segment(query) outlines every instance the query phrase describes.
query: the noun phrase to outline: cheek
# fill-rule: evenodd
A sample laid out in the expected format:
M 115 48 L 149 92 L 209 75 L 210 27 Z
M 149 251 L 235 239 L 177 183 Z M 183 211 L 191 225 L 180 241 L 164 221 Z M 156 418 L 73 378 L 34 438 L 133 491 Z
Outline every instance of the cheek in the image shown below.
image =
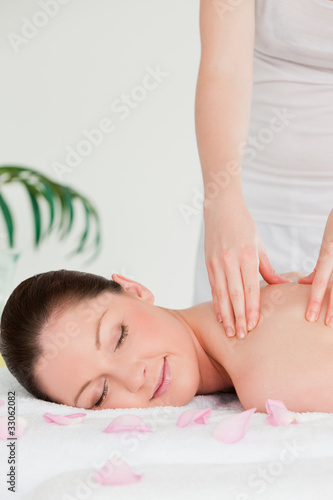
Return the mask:
M 139 347 L 143 346 L 146 348 L 155 348 L 165 346 L 171 340 L 170 335 L 171 331 L 168 327 L 167 322 L 155 317 L 153 314 L 134 313 L 131 319 L 133 339 L 135 339 L 135 343 Z M 129 329 L 129 334 L 131 334 L 131 326 Z M 124 322 L 126 323 L 126 318 L 124 318 Z
M 173 386 L 174 388 L 172 396 L 174 399 L 174 404 L 179 405 L 184 405 L 190 402 L 196 394 L 198 389 L 200 378 L 198 367 L 193 358 L 186 357 L 176 358 L 175 356 L 173 360 L 171 356 L 170 363 L 172 372 Z
M 188 333 L 176 319 L 171 316 L 166 312 L 150 308 L 144 311 L 133 308 L 130 320 L 133 325 L 133 339 L 136 338 L 134 343 L 140 350 L 143 345 L 145 350 L 154 351 L 158 354 L 162 351 L 173 353 L 180 355 L 190 352 L 194 349 L 193 342 Z M 123 319 L 126 323 L 126 318 Z

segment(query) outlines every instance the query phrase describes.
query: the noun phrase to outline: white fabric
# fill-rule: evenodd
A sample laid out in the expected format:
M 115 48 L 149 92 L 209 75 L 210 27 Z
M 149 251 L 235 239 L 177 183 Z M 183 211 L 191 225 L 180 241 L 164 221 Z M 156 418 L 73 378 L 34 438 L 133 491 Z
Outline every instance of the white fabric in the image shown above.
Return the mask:
M 281 273 L 292 271 L 297 271 L 305 273 L 306 275 L 312 272 L 316 264 L 319 254 L 324 231 L 324 228 L 314 227 L 302 227 L 285 225 L 271 224 L 255 220 L 255 222 L 264 245 L 269 259 L 276 272 Z M 202 217 L 195 267 L 195 279 L 193 299 L 193 305 L 212 300 L 212 294 L 205 262 L 204 245 L 204 222 Z
M 242 180 L 244 197 L 249 210 L 256 219 L 265 222 L 298 226 L 323 226 L 333 205 L 333 8 L 333 0 L 256 0 L 256 22 L 252 105 L 247 146 L 243 145 Z
M 273 267 L 279 273 L 295 270 L 310 274 L 316 264 L 326 221 L 333 204 L 333 0 L 256 0 L 256 22 L 252 103 L 248 139 L 242 163 L 242 185 L 245 202 L 256 224 Z M 194 305 L 212 299 L 204 252 L 204 228 L 202 219 L 197 255 L 195 275 Z
M 35 399 L 19 386 L 5 366 L 0 371 L 0 398 L 6 402 L 0 409 L 0 417 L 7 414 L 7 391 L 15 391 L 17 414 L 27 420 L 27 429 L 17 441 L 16 451 L 17 463 L 17 493 L 6 492 L 6 479 L 8 450 L 4 441 L 0 441 L 0 500 L 71 500 L 75 499 L 160 500 L 168 499 L 215 500 L 289 499 L 302 500 L 316 498 L 331 500 L 333 488 L 333 414 L 309 413 L 298 414 L 301 419 L 301 424 L 284 427 L 272 427 L 265 423 L 266 414 L 255 413 L 243 440 L 229 446 L 213 438 L 212 431 L 221 419 L 244 410 L 235 394 L 220 394 L 197 396 L 186 406 L 120 410 L 86 411 L 85 422 L 76 426 L 63 426 L 47 423 L 42 416 L 46 412 L 64 415 L 81 411 L 72 407 L 45 402 Z M 88 478 L 115 454 L 121 456 L 131 467 L 135 473 L 144 475 L 140 483 L 125 486 L 92 488 Z M 147 434 L 106 434 L 101 431 L 117 416 L 126 412 L 141 416 L 154 432 Z M 176 423 L 180 414 L 187 409 L 211 407 L 213 411 L 208 425 L 195 424 L 187 428 L 177 428 Z

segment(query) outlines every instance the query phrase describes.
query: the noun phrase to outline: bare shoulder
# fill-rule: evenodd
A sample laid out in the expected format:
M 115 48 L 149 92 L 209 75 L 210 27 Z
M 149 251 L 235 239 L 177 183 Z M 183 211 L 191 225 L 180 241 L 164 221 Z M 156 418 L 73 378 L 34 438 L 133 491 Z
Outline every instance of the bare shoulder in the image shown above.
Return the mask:
M 206 301 L 208 302 L 201 303 L 183 310 L 176 311 L 181 314 L 181 315 L 191 327 L 194 332 L 202 331 L 202 329 L 206 330 L 213 323 L 219 324 L 214 311 L 213 301 Z
M 201 65 L 201 68 L 210 71 L 227 73 L 252 75 L 253 56 L 255 33 L 255 0 L 247 0 L 236 3 L 212 0 L 201 0 L 200 5 Z
M 221 333 L 223 333 L 223 325 L 217 320 L 214 308 L 213 301 L 206 301 L 208 302 L 201 303 L 183 310 L 177 310 L 178 313 L 183 317 L 197 337 L 198 339 L 202 339 L 206 337 L 208 332 L 210 332 L 217 327 L 221 328 Z
M 226 356 L 232 346 L 229 339 L 226 335 L 224 330 L 223 323 L 221 323 L 217 320 L 214 308 L 213 301 L 208 301 L 191 307 L 187 309 L 177 311 L 187 323 L 193 332 L 206 353 L 223 366 L 225 367 Z

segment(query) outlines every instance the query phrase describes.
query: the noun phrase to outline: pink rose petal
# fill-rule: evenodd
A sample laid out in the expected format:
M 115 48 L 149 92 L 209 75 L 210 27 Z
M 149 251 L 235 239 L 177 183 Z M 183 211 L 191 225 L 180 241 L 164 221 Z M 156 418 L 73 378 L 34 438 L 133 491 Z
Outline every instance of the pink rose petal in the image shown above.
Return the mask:
M 119 457 L 114 457 L 106 462 L 104 466 L 96 472 L 93 475 L 99 484 L 104 485 L 120 485 L 136 483 L 141 479 L 142 475 L 134 474 L 132 470 L 128 464 L 123 460 Z
M 276 400 L 266 399 L 266 410 L 269 415 L 266 419 L 266 423 L 275 426 L 284 426 L 288 425 L 292 423 L 299 423 L 299 419 L 297 418 L 296 414 L 289 411 L 286 407 L 282 401 Z
M 51 423 L 55 423 L 61 425 L 68 425 L 77 424 L 81 423 L 86 415 L 85 413 L 75 413 L 67 415 L 56 415 L 48 413 L 45 413 L 43 416 L 47 422 Z
M 215 428 L 212 434 L 218 439 L 225 443 L 229 444 L 234 443 L 244 438 L 247 429 L 251 419 L 253 415 L 257 408 L 253 408 L 226 418 L 219 423 Z
M 193 422 L 195 422 L 199 424 L 206 424 L 208 421 L 212 412 L 213 411 L 209 408 L 205 408 L 207 409 L 192 409 L 184 411 L 179 417 L 176 425 L 179 427 L 184 427 L 189 425 Z
M 140 417 L 134 415 L 128 414 L 130 415 L 122 415 L 117 417 L 105 428 L 103 432 L 111 433 L 112 432 L 137 431 L 140 432 L 153 432 Z
M 10 439 L 15 437 L 17 438 L 21 436 L 24 431 L 26 427 L 27 423 L 26 419 L 23 418 L 19 416 L 16 416 L 15 421 L 15 432 L 12 436 L 8 433 L 8 429 L 10 432 L 13 427 L 8 425 L 8 416 L 3 416 L 5 417 L 0 417 L 0 438 L 1 440 L 5 440 Z

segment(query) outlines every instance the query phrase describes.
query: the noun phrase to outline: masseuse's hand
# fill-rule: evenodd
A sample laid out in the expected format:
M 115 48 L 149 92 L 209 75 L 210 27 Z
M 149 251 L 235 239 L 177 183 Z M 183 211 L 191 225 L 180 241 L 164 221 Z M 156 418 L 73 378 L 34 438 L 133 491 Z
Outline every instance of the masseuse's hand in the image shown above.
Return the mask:
M 226 195 L 223 200 L 210 199 L 204 201 L 205 243 L 205 257 L 215 312 L 218 320 L 222 321 L 227 335 L 232 338 L 236 333 L 238 338 L 244 338 L 248 331 L 253 330 L 259 321 L 260 287 L 259 282 L 259 271 L 266 282 L 271 284 L 291 282 L 277 274 L 273 268 L 268 258 L 259 233 L 243 199 Z
M 306 313 L 306 319 L 311 322 L 317 320 L 321 310 L 323 298 L 328 287 L 333 270 L 333 209 L 331 211 L 327 221 L 321 246 L 319 257 L 315 268 L 311 274 L 297 281 L 301 284 L 312 284 L 310 296 L 307 306 Z M 328 307 L 327 309 L 325 322 L 327 326 L 333 326 L 333 285 L 331 289 Z

